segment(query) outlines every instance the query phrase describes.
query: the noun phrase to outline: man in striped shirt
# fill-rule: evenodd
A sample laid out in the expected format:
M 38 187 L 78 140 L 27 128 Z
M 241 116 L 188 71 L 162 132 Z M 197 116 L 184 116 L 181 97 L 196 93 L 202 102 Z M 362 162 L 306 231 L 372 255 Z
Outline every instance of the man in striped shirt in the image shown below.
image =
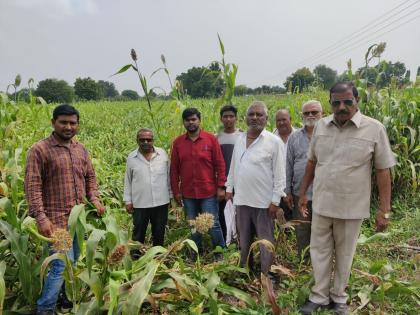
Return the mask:
M 79 125 L 79 112 L 71 105 L 64 104 L 56 107 L 53 112 L 52 126 L 54 130 L 49 137 L 34 144 L 28 153 L 26 167 L 24 187 L 29 208 L 29 215 L 35 218 L 37 223 L 39 232 L 46 237 L 51 237 L 57 228 L 67 229 L 68 219 L 73 206 L 85 202 L 86 198 L 95 206 L 99 214 L 103 214 L 106 210 L 99 200 L 95 174 L 87 151 L 83 145 L 73 139 L 77 132 Z M 42 315 L 55 314 L 56 304 L 60 294 L 60 304 L 67 307 L 72 307 L 62 291 L 63 281 L 64 262 L 60 260 L 54 260 L 51 264 L 51 268 L 43 287 L 41 296 L 37 302 L 37 314 Z M 71 260 L 76 261 L 79 255 L 76 236 L 73 241 L 73 246 L 67 254 Z

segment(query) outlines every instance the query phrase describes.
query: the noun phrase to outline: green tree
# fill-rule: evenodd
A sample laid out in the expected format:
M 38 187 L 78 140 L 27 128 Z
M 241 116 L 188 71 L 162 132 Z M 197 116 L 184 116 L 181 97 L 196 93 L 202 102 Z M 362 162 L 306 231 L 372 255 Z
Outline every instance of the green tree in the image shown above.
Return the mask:
M 212 98 L 219 97 L 223 92 L 224 82 L 221 76 L 221 69 L 217 63 L 212 63 L 209 68 L 203 67 L 195 67 L 188 69 L 186 73 L 183 73 L 175 78 L 181 82 L 187 94 L 194 98 Z
M 140 97 L 136 91 L 132 90 L 124 90 L 121 92 L 121 96 L 127 99 L 132 100 L 138 100 Z
M 407 79 L 407 70 L 405 64 L 401 62 L 395 62 L 387 61 L 383 60 L 375 66 L 366 68 L 366 67 L 358 68 L 357 73 L 363 78 L 367 78 L 369 86 L 374 85 L 378 88 L 382 88 L 387 86 L 391 83 L 391 78 L 395 78 L 398 86 L 401 86 L 409 82 L 409 76 Z
M 295 92 L 297 88 L 299 93 L 300 92 L 305 88 L 312 84 L 315 80 L 315 76 L 312 73 L 307 67 L 304 67 L 297 70 L 288 77 L 287 77 L 285 83 L 284 81 L 284 86 L 288 89 L 290 85 L 293 92 Z
M 51 103 L 69 103 L 73 101 L 74 97 L 74 91 L 72 87 L 65 81 L 52 78 L 46 79 L 39 82 L 36 90 L 35 91 L 35 95 L 43 98 L 46 102 Z
M 242 96 L 246 95 L 248 91 L 248 87 L 245 85 L 237 85 L 239 86 L 235 86 L 234 93 L 235 96 Z
M 331 68 L 330 68 L 325 65 L 320 65 L 322 64 L 318 65 L 314 68 L 313 73 L 318 81 L 321 83 L 324 89 L 330 89 L 337 80 L 337 72 Z
M 119 93 L 114 84 L 114 83 L 107 81 L 100 80 L 97 82 L 101 90 L 101 94 L 102 94 L 104 98 L 114 98 L 118 96 L 119 94 Z
M 103 97 L 102 93 L 102 89 L 100 85 L 94 80 L 89 77 L 87 78 L 77 78 L 74 84 L 74 88 L 76 96 L 80 99 L 87 100 L 98 100 L 102 98 Z

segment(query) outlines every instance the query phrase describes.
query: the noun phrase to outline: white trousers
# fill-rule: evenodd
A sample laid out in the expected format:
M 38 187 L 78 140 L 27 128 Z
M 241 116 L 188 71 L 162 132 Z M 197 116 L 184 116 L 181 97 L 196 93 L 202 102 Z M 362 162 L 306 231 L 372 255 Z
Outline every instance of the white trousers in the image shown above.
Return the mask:
M 347 285 L 351 270 L 352 263 L 361 226 L 363 219 L 340 219 L 322 216 L 313 212 L 312 221 L 312 229 L 310 245 L 310 251 L 315 283 L 311 290 L 309 300 L 317 304 L 326 305 L 330 303 L 330 298 L 333 302 L 340 303 L 346 303 L 348 297 L 345 291 Z M 332 275 L 333 277 L 333 286 L 330 290 Z M 334 263 L 334 272 L 333 271 L 333 261 Z

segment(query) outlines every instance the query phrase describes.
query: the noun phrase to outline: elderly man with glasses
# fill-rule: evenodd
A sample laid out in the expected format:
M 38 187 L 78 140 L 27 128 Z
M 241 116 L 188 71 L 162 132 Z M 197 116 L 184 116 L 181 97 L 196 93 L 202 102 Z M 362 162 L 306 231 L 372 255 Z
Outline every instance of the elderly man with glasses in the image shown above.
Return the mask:
M 310 251 L 315 282 L 308 301 L 299 311 L 303 314 L 310 314 L 329 305 L 333 306 L 335 314 L 349 314 L 345 289 L 350 275 L 353 258 L 360 229 L 363 219 L 369 218 L 371 189 L 372 166 L 374 166 L 379 196 L 379 208 L 376 214 L 376 229 L 381 232 L 387 227 L 391 208 L 391 181 L 389 169 L 395 165 L 395 158 L 392 152 L 385 128 L 380 122 L 362 114 L 358 107 L 359 98 L 357 88 L 350 82 L 338 82 L 330 90 L 330 103 L 334 114 L 320 120 L 314 130 L 308 154 L 308 161 L 300 190 L 299 205 L 302 216 L 308 216 L 308 202 L 306 194 L 313 180 L 312 225 Z M 330 288 L 333 265 L 334 261 L 333 286 Z
M 300 185 L 304 174 L 307 161 L 307 153 L 315 125 L 322 117 L 322 107 L 320 102 L 315 100 L 311 100 L 304 103 L 302 107 L 302 115 L 304 127 L 291 134 L 288 141 L 286 161 L 286 187 L 285 191 L 287 195 L 284 200 L 288 208 L 292 210 L 292 217 L 294 220 L 307 221 L 307 223 L 301 223 L 296 228 L 296 234 L 298 253 L 300 258 L 304 252 L 305 261 L 309 261 L 309 251 L 304 251 L 310 244 L 311 224 L 310 224 L 312 208 L 312 187 L 309 188 L 307 194 L 309 216 L 303 217 L 300 213 L 298 205 Z

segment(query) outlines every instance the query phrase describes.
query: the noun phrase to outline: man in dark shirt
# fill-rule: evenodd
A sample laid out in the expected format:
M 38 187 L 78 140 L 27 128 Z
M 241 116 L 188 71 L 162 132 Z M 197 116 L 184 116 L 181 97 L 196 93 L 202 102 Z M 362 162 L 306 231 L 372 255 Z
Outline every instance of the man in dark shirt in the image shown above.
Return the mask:
M 36 219 L 39 232 L 46 237 L 51 237 L 57 228 L 67 229 L 68 220 L 72 207 L 85 201 L 86 197 L 96 207 L 99 214 L 103 214 L 106 208 L 99 202 L 95 173 L 87 151 L 83 145 L 73 139 L 77 132 L 79 125 L 79 112 L 71 105 L 64 104 L 56 107 L 53 112 L 52 126 L 54 130 L 51 136 L 34 144 L 28 153 L 26 167 L 24 187 L 29 208 L 29 215 Z M 50 271 L 44 284 L 41 296 L 37 302 L 37 315 L 50 315 L 55 314 L 55 308 L 63 282 L 62 274 L 65 267 L 63 260 L 57 259 L 52 261 Z M 72 261 L 76 261 L 79 255 L 79 249 L 77 239 L 75 235 L 72 248 L 66 253 Z M 63 294 L 61 294 L 59 304 L 71 308 L 71 304 Z
M 220 147 L 215 136 L 200 129 L 201 115 L 199 111 L 195 108 L 187 108 L 182 112 L 183 123 L 187 132 L 175 139 L 172 146 L 170 172 L 171 187 L 174 197 L 179 205 L 184 205 L 184 209 L 188 220 L 194 220 L 199 214 L 204 212 L 212 214 L 214 218 L 214 225 L 210 230 L 213 246 L 225 247 L 225 242 L 220 225 L 218 212 L 218 205 L 217 200 L 223 199 L 225 192 L 223 188 L 226 180 L 225 171 L 225 165 Z M 202 249 L 201 239 L 201 235 L 193 229 L 192 232 L 192 238 L 200 249 Z
M 223 129 L 217 134 L 217 138 L 221 148 L 225 164 L 225 169 L 226 177 L 228 176 L 232 155 L 235 143 L 239 136 L 242 132 L 236 128 L 237 112 L 237 108 L 232 105 L 226 105 L 221 108 L 220 113 L 220 119 L 223 125 Z M 227 231 L 225 219 L 224 214 L 224 209 L 226 205 L 226 200 L 219 201 L 219 217 L 221 226 L 223 233 L 224 239 L 227 240 Z

